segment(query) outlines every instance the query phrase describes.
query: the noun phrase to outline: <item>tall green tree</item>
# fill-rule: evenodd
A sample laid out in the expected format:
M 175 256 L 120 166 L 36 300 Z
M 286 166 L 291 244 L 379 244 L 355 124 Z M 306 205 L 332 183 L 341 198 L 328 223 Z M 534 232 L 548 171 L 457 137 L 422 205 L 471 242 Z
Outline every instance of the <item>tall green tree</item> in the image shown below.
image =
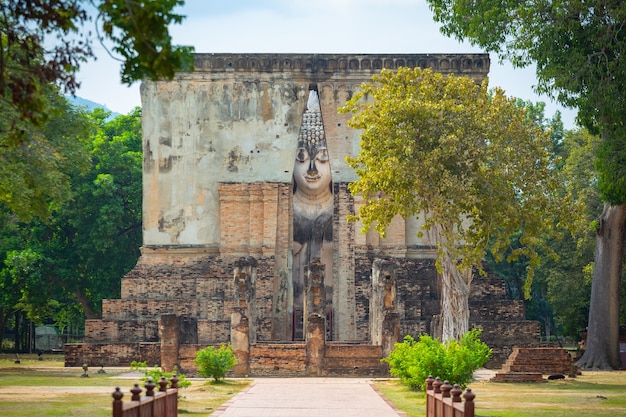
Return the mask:
M 29 225 L 38 217 L 50 221 L 50 215 L 71 197 L 71 172 L 85 172 L 90 166 L 90 157 L 87 146 L 92 124 L 82 112 L 72 108 L 65 98 L 58 94 L 57 88 L 47 87 L 45 99 L 51 104 L 49 117 L 40 126 L 30 125 L 24 133 L 28 139 L 20 144 L 0 146 L 0 193 L 4 197 L 0 203 L 0 299 L 0 340 L 5 326 L 13 316 L 18 321 L 22 317 L 37 322 L 50 311 L 49 306 L 59 300 L 59 292 L 47 280 L 47 265 L 41 249 L 32 238 Z M 7 120 L 0 118 L 0 126 Z M 0 135 L 0 142 L 7 138 Z
M 435 20 L 443 24 L 442 30 L 445 34 L 469 41 L 499 55 L 500 59 L 507 59 L 517 66 L 535 64 L 539 90 L 555 95 L 561 103 L 578 109 L 578 119 L 584 127 L 600 134 L 601 142 L 596 155 L 597 185 L 605 204 L 598 222 L 586 351 L 576 365 L 586 369 L 615 369 L 620 366 L 619 345 L 619 292 L 626 238 L 626 102 L 626 32 L 623 25 L 626 20 L 626 3 L 621 0 L 562 1 L 548 0 L 533 0 L 521 2 L 513 0 L 428 0 L 434 13 Z
M 559 259 L 546 263 L 545 274 L 548 298 L 553 306 L 557 315 L 557 322 L 563 326 L 563 331 L 570 336 L 577 336 L 586 330 L 589 313 L 589 305 L 593 267 L 594 263 L 595 223 L 603 205 L 597 187 L 597 177 L 593 162 L 600 141 L 599 137 L 590 133 L 586 128 L 566 132 L 563 143 L 564 152 L 566 156 L 563 168 L 560 172 L 562 180 L 567 186 L 567 193 L 584 208 L 583 215 L 579 218 L 570 218 L 573 234 L 566 233 L 563 240 L 555 250 L 560 254 Z
M 108 112 L 97 110 L 91 114 L 96 127 L 90 139 L 89 148 L 92 163 L 90 169 L 84 172 L 76 171 L 72 172 L 72 199 L 57 209 L 50 222 L 31 222 L 31 240 L 38 243 L 41 252 L 48 261 L 48 272 L 50 280 L 60 286 L 80 303 L 86 318 L 94 318 L 99 316 L 101 309 L 100 303 L 102 299 L 119 297 L 120 278 L 133 267 L 138 259 L 141 242 L 142 190 L 142 159 L 141 112 L 138 108 L 129 114 L 107 121 Z
M 366 204 L 359 208 L 357 218 L 363 221 L 365 231 L 372 225 L 382 235 L 394 216 L 408 217 L 425 213 L 425 229 L 429 229 L 437 245 L 438 254 L 437 265 L 442 277 L 442 340 L 459 339 L 468 331 L 469 321 L 468 295 L 474 269 L 482 270 L 482 263 L 488 246 L 497 259 L 501 258 L 509 247 L 514 233 L 520 232 L 521 246 L 508 254 L 511 259 L 524 255 L 529 259 L 529 285 L 532 278 L 532 271 L 539 261 L 539 250 L 550 252 L 543 239 L 554 231 L 552 213 L 558 213 L 566 204 L 556 198 L 559 186 L 551 172 L 551 142 L 549 133 L 532 122 L 523 109 L 497 89 L 492 94 L 485 83 L 478 85 L 471 79 L 435 73 L 429 70 L 401 68 L 396 72 L 384 70 L 350 99 L 340 111 L 353 113 L 349 126 L 362 130 L 359 156 L 347 160 L 360 178 L 349 186 L 352 194 L 361 194 Z
M 82 319 L 99 317 L 102 298 L 119 298 L 120 278 L 136 264 L 141 243 L 142 160 L 141 113 L 139 107 L 129 114 L 108 121 L 110 113 L 98 109 L 89 115 L 72 108 L 75 118 L 83 118 L 89 129 L 82 146 L 89 157 L 87 167 L 73 166 L 68 171 L 70 197 L 64 203 L 55 206 L 47 219 L 32 218 L 25 222 L 9 210 L 2 211 L 0 229 L 0 324 L 5 326 L 16 313 L 37 323 L 54 322 L 71 325 L 80 310 Z M 46 123 L 62 130 L 64 125 L 60 120 L 57 124 L 52 116 Z
M 581 147 L 578 142 L 584 130 L 565 131 L 559 111 L 551 118 L 545 117 L 545 104 L 541 102 L 535 103 L 530 101 L 518 100 L 517 104 L 526 109 L 527 118 L 539 127 L 550 130 L 553 157 L 553 173 L 558 176 L 560 182 L 568 186 L 561 191 L 568 194 L 568 199 L 579 207 L 575 212 L 581 214 L 575 218 L 570 212 L 568 222 L 570 229 L 581 229 L 578 235 L 585 238 L 578 239 L 572 235 L 570 230 L 561 225 L 562 237 L 550 240 L 548 244 L 560 257 L 555 258 L 543 253 L 541 265 L 537 269 L 529 297 L 524 297 L 524 289 L 528 260 L 523 258 L 511 263 L 505 262 L 495 263 L 491 256 L 486 257 L 491 269 L 506 281 L 509 295 L 515 299 L 524 299 L 527 319 L 541 321 L 543 334 L 549 339 L 553 334 L 557 336 L 561 334 L 578 340 L 585 328 L 589 309 L 590 275 L 586 273 L 593 256 L 593 248 L 589 246 L 588 224 L 593 218 L 586 214 L 597 210 L 598 205 L 592 203 L 597 200 L 597 190 L 591 185 L 595 176 L 593 169 L 593 152 L 580 152 Z M 519 246 L 519 239 L 513 239 L 511 250 Z M 588 198 L 589 194 L 596 196 L 593 200 Z M 569 224 L 575 219 L 576 225 Z M 588 133 L 583 137 L 592 137 Z M 583 325 L 581 317 L 585 317 Z

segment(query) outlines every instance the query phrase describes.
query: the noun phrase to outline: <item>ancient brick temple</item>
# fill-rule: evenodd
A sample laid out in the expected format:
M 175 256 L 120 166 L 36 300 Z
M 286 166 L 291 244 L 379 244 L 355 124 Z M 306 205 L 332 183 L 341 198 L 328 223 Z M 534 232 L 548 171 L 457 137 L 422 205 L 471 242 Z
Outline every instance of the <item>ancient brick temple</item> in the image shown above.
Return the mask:
M 205 346 L 231 342 L 239 360 L 236 375 L 379 375 L 387 372 L 379 360 L 406 334 L 437 333 L 439 308 L 438 281 L 430 239 L 416 237 L 422 223 L 419 218 L 395 219 L 383 240 L 376 232 L 360 233 L 360 224 L 348 223 L 345 216 L 355 213 L 362 202 L 348 191 L 348 184 L 357 178 L 344 159 L 359 152 L 359 132 L 346 125 L 350 116 L 337 111 L 361 85 L 383 68 L 430 67 L 439 72 L 470 76 L 478 82 L 488 76 L 489 58 L 486 54 L 387 55 L 293 54 L 197 54 L 194 72 L 178 74 L 173 81 L 144 82 L 141 89 L 143 108 L 143 252 L 135 268 L 122 279 L 121 299 L 103 301 L 103 319 L 87 320 L 85 343 L 66 345 L 66 365 L 128 365 L 133 359 L 193 373 L 195 352 Z M 514 346 L 539 341 L 539 323 L 525 321 L 523 302 L 508 300 L 503 282 L 495 277 L 474 279 L 471 299 L 471 325 L 484 328 L 484 340 L 495 350 L 494 365 L 502 363 Z

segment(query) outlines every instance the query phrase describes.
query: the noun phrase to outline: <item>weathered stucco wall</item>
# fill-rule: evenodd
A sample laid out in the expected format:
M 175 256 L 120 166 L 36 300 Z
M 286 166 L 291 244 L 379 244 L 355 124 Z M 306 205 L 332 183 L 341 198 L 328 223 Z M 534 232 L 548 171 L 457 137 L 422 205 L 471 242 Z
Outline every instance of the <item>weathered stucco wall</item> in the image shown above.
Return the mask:
M 218 183 L 238 183 L 257 182 L 290 183 L 297 144 L 297 138 L 310 87 L 318 89 L 334 182 L 349 182 L 357 179 L 345 161 L 345 155 L 357 155 L 359 146 L 359 132 L 347 127 L 349 115 L 336 112 L 362 83 L 371 81 L 371 76 L 382 68 L 413 67 L 431 67 L 438 71 L 468 75 L 480 81 L 488 74 L 490 60 L 486 54 L 461 55 L 457 54 L 345 55 L 331 54 L 198 54 L 196 58 L 196 71 L 179 75 L 172 81 L 142 83 L 144 146 L 144 195 L 143 208 L 144 246 L 202 246 L 218 250 L 220 238 Z

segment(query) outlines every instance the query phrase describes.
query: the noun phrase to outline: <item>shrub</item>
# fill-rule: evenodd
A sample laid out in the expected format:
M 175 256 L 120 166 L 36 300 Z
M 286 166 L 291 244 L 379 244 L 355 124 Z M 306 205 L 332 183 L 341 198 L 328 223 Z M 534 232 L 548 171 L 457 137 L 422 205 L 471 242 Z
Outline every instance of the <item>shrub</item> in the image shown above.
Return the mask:
M 186 388 L 191 385 L 191 381 L 187 380 L 185 374 L 178 374 L 176 371 L 172 372 L 165 372 L 157 365 L 151 368 L 149 368 L 146 361 L 143 362 L 133 361 L 131 363 L 131 369 L 136 370 L 144 374 L 143 381 L 147 381 L 151 378 L 157 384 L 161 377 L 165 377 L 168 383 L 175 373 L 179 381 L 178 382 L 178 388 Z
M 198 374 L 203 377 L 207 378 L 212 377 L 217 382 L 224 377 L 229 370 L 237 364 L 237 362 L 231 344 L 226 345 L 222 345 L 218 348 L 211 346 L 205 348 L 197 352 L 195 361 L 194 362 L 199 368 Z
M 464 388 L 472 379 L 473 372 L 484 365 L 491 356 L 491 349 L 478 338 L 482 332 L 480 329 L 473 329 L 462 337 L 461 341 L 451 340 L 443 344 L 427 335 L 421 335 L 418 341 L 407 335 L 402 343 L 396 343 L 393 351 L 383 361 L 389 363 L 391 375 L 399 377 L 404 384 L 415 390 L 425 389 L 424 382 L 429 375 L 438 376 L 443 380 L 447 380 L 451 383 L 457 383 Z

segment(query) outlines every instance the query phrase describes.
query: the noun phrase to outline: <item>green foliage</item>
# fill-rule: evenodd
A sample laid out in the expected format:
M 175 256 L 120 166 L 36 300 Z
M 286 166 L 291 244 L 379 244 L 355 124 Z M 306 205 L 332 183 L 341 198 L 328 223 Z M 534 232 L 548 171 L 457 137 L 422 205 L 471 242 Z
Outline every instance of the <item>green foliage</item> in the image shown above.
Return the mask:
M 237 361 L 232 347 L 229 343 L 228 345 L 220 345 L 218 349 L 214 346 L 209 346 L 197 352 L 196 356 L 195 363 L 199 368 L 199 375 L 207 378 L 212 377 L 216 382 L 223 378 L 229 370 L 237 364 Z
M 20 137 L 18 141 L 11 133 L 16 115 L 10 105 L 0 99 L 0 176 L 0 202 L 21 220 L 29 220 L 35 217 L 48 219 L 52 210 L 71 198 L 69 173 L 86 169 L 89 163 L 89 155 L 86 149 L 86 144 L 89 133 L 90 124 L 82 112 L 72 108 L 65 98 L 59 95 L 58 91 L 52 87 L 40 92 L 49 108 L 45 121 L 37 125 L 25 123 L 20 126 Z
M 609 140 L 605 140 L 598 146 L 597 155 L 595 161 L 595 167 L 598 173 L 598 188 L 603 200 L 612 205 L 618 205 L 626 203 L 626 130 L 623 130 Z
M 551 129 L 553 170 L 559 181 L 566 185 L 562 191 L 577 209 L 564 213 L 565 217 L 560 219 L 558 227 L 562 232 L 562 238 L 549 240 L 548 244 L 559 256 L 557 258 L 541 253 L 541 265 L 537 268 L 530 298 L 525 300 L 526 319 L 540 321 L 542 325 L 542 332 L 546 337 L 557 333 L 577 340 L 587 325 L 591 280 L 591 275 L 583 272 L 593 258 L 595 231 L 590 225 L 601 210 L 602 205 L 596 188 L 597 176 L 593 166 L 593 161 L 599 141 L 598 137 L 592 135 L 585 129 L 564 131 L 558 112 L 552 119 L 545 119 L 543 102 L 535 104 L 518 100 L 517 104 L 526 108 L 528 115 L 536 125 Z M 528 259 L 522 258 L 510 263 L 505 262 L 495 263 L 492 256 L 486 256 L 491 270 L 506 280 L 508 293 L 514 299 L 522 299 Z M 509 250 L 519 247 L 519 240 L 517 235 Z
M 8 0 L 0 2 L 0 108 L 7 125 L 7 136 L 14 145 L 25 142 L 24 132 L 33 127 L 40 127 L 48 118 L 52 106 L 46 101 L 45 90 L 53 84 L 73 94 L 79 86 L 76 76 L 82 63 L 95 58 L 91 45 L 96 39 L 102 46 L 113 41 L 113 50 L 123 62 L 121 81 L 128 84 L 141 79 L 162 77 L 171 79 L 176 71 L 193 69 L 192 47 L 172 46 L 169 25 L 182 23 L 183 17 L 172 12 L 174 8 L 182 4 L 183 0 L 78 0 L 57 0 L 52 3 L 42 0 Z M 95 31 L 90 30 L 89 25 L 92 21 L 90 14 L 92 7 L 96 7 L 98 12 L 95 22 Z
M 146 361 L 141 362 L 135 361 L 131 361 L 131 369 L 138 371 L 144 374 L 143 381 L 147 381 L 150 379 L 156 383 L 162 378 L 160 377 L 165 377 L 169 384 L 171 378 L 176 375 L 178 379 L 178 387 L 182 389 L 191 386 L 191 381 L 187 380 L 185 374 L 180 374 L 175 371 L 171 372 L 165 372 L 157 365 L 151 368 L 148 366 Z
M 81 64 L 94 58 L 91 46 L 94 40 L 88 27 L 91 17 L 87 11 L 95 5 L 100 13 L 95 23 L 102 25 L 103 34 L 97 36 L 101 42 L 107 38 L 115 43 L 113 48 L 123 59 L 122 82 L 129 83 L 146 78 L 171 78 L 176 70 L 193 68 L 192 48 L 172 46 L 168 25 L 182 22 L 182 17 L 173 13 L 172 9 L 183 2 L 178 0 L 137 1 L 71 0 L 46 1 L 42 0 L 7 0 L 0 3 L 0 201 L 21 219 L 27 221 L 34 217 L 47 220 L 52 210 L 71 199 L 69 172 L 88 166 L 88 156 L 85 152 L 84 141 L 89 135 L 83 117 L 73 117 L 79 112 L 71 110 L 65 99 L 58 93 L 62 90 L 73 94 L 79 86 L 76 76 Z
M 552 253 L 545 243 L 547 237 L 556 235 L 554 228 L 555 215 L 571 208 L 561 192 L 562 186 L 553 174 L 553 145 L 549 130 L 535 124 L 524 108 L 519 106 L 500 89 L 489 92 L 486 82 L 479 86 L 471 79 L 435 73 L 430 70 L 399 68 L 397 72 L 385 70 L 373 78 L 373 84 L 364 84 L 340 111 L 354 113 L 349 126 L 362 130 L 360 152 L 357 158 L 348 158 L 348 162 L 360 178 L 349 185 L 352 194 L 361 194 L 365 202 L 356 217 L 363 221 L 365 231 L 372 225 L 382 234 L 395 215 L 406 217 L 426 213 L 425 229 L 438 228 L 438 263 L 445 255 L 459 261 L 459 271 L 473 267 L 481 269 L 487 246 L 499 262 L 506 253 L 511 261 L 525 255 L 528 259 L 528 284 L 532 279 L 532 273 L 539 263 L 539 252 Z M 507 253 L 514 234 L 519 232 L 520 247 Z
M 413 389 L 425 389 L 424 382 L 429 375 L 440 377 L 442 381 L 447 380 L 452 384 L 456 383 L 463 387 L 472 381 L 474 371 L 482 367 L 489 359 L 492 353 L 488 346 L 480 340 L 481 329 L 473 329 L 464 335 L 460 341 L 452 340 L 443 343 L 426 335 L 421 335 L 418 342 L 412 336 L 405 336 L 403 343 L 396 343 L 393 351 L 383 361 L 389 363 L 391 375 L 401 378 L 403 383 Z
M 34 252 L 32 249 L 28 248 L 21 251 L 10 251 L 7 255 L 5 261 L 5 267 L 2 271 L 10 276 L 12 289 L 17 289 L 19 292 L 19 299 L 14 306 L 27 312 L 27 317 L 38 324 L 42 324 L 42 317 L 46 314 L 49 298 L 49 293 L 46 287 L 43 277 L 42 258 L 41 254 Z
M 171 23 L 180 24 L 184 17 L 171 12 L 175 7 L 184 4 L 183 0 L 139 0 L 135 1 L 121 0 L 108 0 L 100 3 L 99 8 L 103 31 L 115 44 L 113 50 L 122 56 L 124 63 L 121 76 L 123 83 L 131 84 L 132 82 L 146 78 L 156 79 L 162 77 L 171 79 L 176 71 L 193 69 L 193 47 L 176 47 L 171 44 L 171 37 L 167 29 Z
M 60 142 L 71 148 L 73 152 L 62 152 L 67 161 L 63 170 L 67 183 L 66 198 L 45 204 L 49 212 L 45 220 L 30 218 L 25 222 L 5 204 L 0 203 L 2 210 L 0 216 L 0 323 L 2 330 L 16 312 L 24 313 L 36 322 L 56 323 L 60 329 L 77 331 L 82 327 L 85 318 L 98 318 L 102 298 L 119 298 L 120 278 L 136 264 L 141 243 L 142 160 L 141 153 L 141 112 L 138 108 L 129 114 L 107 121 L 108 113 L 98 109 L 90 114 L 82 113 L 68 106 L 67 114 L 58 116 L 52 114 L 42 132 L 53 137 L 76 125 L 84 127 L 84 137 L 73 141 L 71 136 Z M 28 175 L 41 175 L 31 167 Z M 43 133 L 38 140 L 42 144 L 45 138 Z M 34 168 L 39 165 L 33 160 Z M 3 151 L 0 146 L 0 158 Z
M 465 40 L 499 54 L 501 59 L 510 59 L 515 66 L 535 64 L 539 90 L 556 96 L 561 103 L 578 109 L 578 121 L 593 134 L 598 134 L 602 142 L 596 154 L 597 185 L 601 198 L 606 204 L 600 222 L 592 285 L 589 319 L 589 342 L 584 355 L 577 364 L 583 368 L 616 367 L 619 361 L 618 330 L 619 299 L 615 293 L 622 277 L 625 228 L 610 223 L 611 214 L 621 213 L 626 202 L 626 140 L 626 82 L 626 33 L 623 28 L 626 17 L 626 2 L 621 0 L 555 1 L 530 0 L 522 2 L 514 0 L 428 0 L 436 21 L 440 22 L 444 33 Z M 610 287 L 611 297 L 602 292 Z
M 598 154 L 599 185 L 604 201 L 617 205 L 626 202 L 626 185 L 624 165 L 624 139 L 626 132 L 626 85 L 623 81 L 626 77 L 626 35 L 623 29 L 623 23 L 626 19 L 626 3 L 621 0 L 598 0 L 562 2 L 499 0 L 489 0 L 477 2 L 473 0 L 428 0 L 436 21 L 442 24 L 443 33 L 461 39 L 465 39 L 490 51 L 498 53 L 501 59 L 507 59 L 517 66 L 535 64 L 539 90 L 554 94 L 562 104 L 579 109 L 578 120 L 593 133 L 601 133 L 604 143 Z

